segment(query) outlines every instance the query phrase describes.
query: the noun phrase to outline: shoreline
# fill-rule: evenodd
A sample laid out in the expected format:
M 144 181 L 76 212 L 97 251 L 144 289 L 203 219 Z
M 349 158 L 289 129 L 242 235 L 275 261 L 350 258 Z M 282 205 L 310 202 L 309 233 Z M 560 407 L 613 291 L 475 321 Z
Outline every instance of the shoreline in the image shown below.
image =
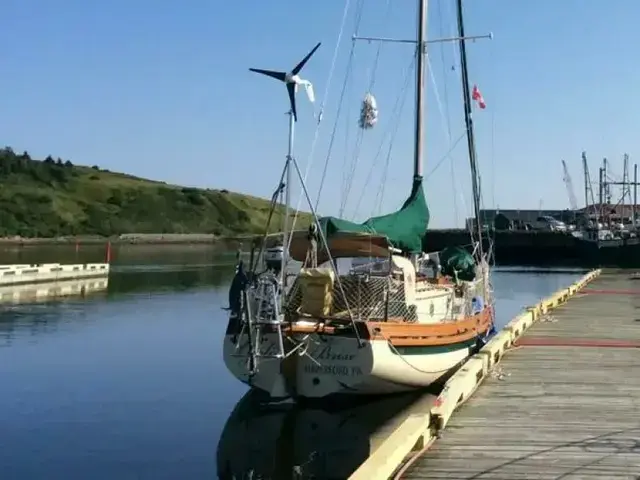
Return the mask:
M 112 245 L 207 245 L 216 246 L 252 242 L 255 238 L 259 238 L 263 236 L 251 234 L 234 236 L 218 236 L 211 234 L 124 234 L 119 236 L 108 237 L 90 236 L 70 236 L 45 238 L 37 237 L 0 237 L 0 246 L 51 246 L 74 245 L 104 245 L 108 243 Z M 273 237 L 280 234 L 272 234 L 268 237 Z
M 86 235 L 51 237 L 22 237 L 18 236 L 6 237 L 0 237 L 0 246 L 29 246 L 34 245 L 48 246 L 81 244 L 82 245 L 103 245 L 107 243 L 115 245 L 211 245 L 230 244 L 234 245 L 240 243 L 251 242 L 255 239 L 261 239 L 264 234 L 244 234 L 224 236 L 211 234 L 193 233 L 182 234 L 176 233 L 156 234 L 123 234 L 116 236 L 106 237 L 91 235 Z M 525 237 L 541 237 L 550 238 L 567 237 L 567 235 L 553 232 L 533 231 L 496 231 L 501 235 Z M 432 238 L 443 236 L 459 236 L 461 242 L 470 233 L 465 229 L 451 229 L 438 229 L 428 230 L 427 235 L 431 232 Z M 271 242 L 282 236 L 282 232 L 267 234 L 267 239 Z

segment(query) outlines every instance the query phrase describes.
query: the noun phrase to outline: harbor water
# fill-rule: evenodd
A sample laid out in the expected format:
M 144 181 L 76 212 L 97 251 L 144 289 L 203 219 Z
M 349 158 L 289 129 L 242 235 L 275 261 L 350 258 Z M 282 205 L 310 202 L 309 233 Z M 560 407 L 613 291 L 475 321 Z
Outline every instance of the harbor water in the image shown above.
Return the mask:
M 396 413 L 412 406 L 417 397 L 403 395 L 343 408 L 295 408 L 290 405 L 268 410 L 258 408 L 246 391 L 227 371 L 222 360 L 222 339 L 226 326 L 227 287 L 234 270 L 234 254 L 203 246 L 128 246 L 114 249 L 112 273 L 106 290 L 77 297 L 21 304 L 0 304 L 0 479 L 188 479 L 221 478 L 229 479 L 344 478 L 364 460 L 385 430 L 392 426 Z M 524 308 L 578 278 L 582 271 L 551 271 L 511 269 L 496 271 L 493 278 L 499 327 Z M 12 247 L 0 251 L 0 263 L 65 262 L 103 261 L 104 247 Z

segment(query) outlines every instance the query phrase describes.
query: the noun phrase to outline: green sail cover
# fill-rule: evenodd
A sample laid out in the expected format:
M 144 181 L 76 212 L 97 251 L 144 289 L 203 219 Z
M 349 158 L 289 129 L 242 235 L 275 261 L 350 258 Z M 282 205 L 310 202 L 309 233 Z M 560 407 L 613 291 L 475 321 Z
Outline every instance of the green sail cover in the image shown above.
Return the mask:
M 459 280 L 472 281 L 476 275 L 476 264 L 472 255 L 465 249 L 458 246 L 447 247 L 439 253 L 439 259 L 443 274 L 458 278 Z
M 389 242 L 396 248 L 409 253 L 416 253 L 422 251 L 422 240 L 427 229 L 430 217 L 429 211 L 422 186 L 422 177 L 414 179 L 410 196 L 398 211 L 385 215 L 371 218 L 361 224 L 333 217 L 320 217 L 320 225 L 328 239 L 337 233 L 368 233 L 386 236 Z

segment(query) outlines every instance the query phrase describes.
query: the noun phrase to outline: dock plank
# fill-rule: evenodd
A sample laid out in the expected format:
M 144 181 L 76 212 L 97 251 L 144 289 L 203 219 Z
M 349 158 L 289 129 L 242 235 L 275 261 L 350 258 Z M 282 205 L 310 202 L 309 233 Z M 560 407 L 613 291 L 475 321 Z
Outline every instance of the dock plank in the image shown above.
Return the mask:
M 441 438 L 405 471 L 402 479 L 566 479 L 640 479 L 640 347 L 613 348 L 610 341 L 640 342 L 640 281 L 631 279 L 628 273 L 604 272 L 580 293 L 536 323 L 524 335 L 522 345 L 512 349 L 470 400 L 455 412 Z M 576 339 L 584 340 L 581 346 L 562 345 Z M 526 345 L 527 339 L 536 337 L 536 345 Z M 546 347 L 544 338 L 556 344 Z

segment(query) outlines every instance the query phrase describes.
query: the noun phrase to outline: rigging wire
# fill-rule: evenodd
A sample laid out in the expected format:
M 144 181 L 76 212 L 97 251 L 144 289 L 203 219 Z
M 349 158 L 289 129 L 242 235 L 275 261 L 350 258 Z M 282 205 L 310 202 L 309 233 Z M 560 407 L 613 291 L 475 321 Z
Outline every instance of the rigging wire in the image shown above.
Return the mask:
M 351 165 L 349 172 L 346 176 L 343 174 L 341 202 L 339 213 L 339 217 L 343 218 L 348 198 L 348 194 L 351 188 L 350 188 L 353 182 L 353 178 L 355 175 L 355 171 L 359 162 L 360 155 L 363 138 L 363 130 L 358 128 L 355 145 L 353 151 Z M 344 150 L 348 151 L 347 146 Z
M 461 140 L 465 138 L 465 134 L 464 132 L 451 144 L 452 139 L 450 131 L 450 119 L 443 107 L 429 55 L 426 55 L 427 63 L 427 67 L 433 87 L 434 94 L 442 122 L 449 125 L 446 133 L 449 144 L 449 149 L 445 154 L 427 174 L 424 178 L 425 181 L 435 173 L 438 168 L 442 165 L 445 160 L 450 159 L 452 160 L 451 154 Z M 380 209 L 383 200 L 384 192 L 384 180 L 373 205 L 378 205 L 378 209 Z M 386 176 L 391 155 L 392 145 L 390 145 L 387 157 L 384 176 Z M 412 64 L 410 68 L 412 68 L 415 64 L 416 55 L 414 55 Z M 465 203 L 463 196 L 463 204 Z
M 366 177 L 363 188 L 355 206 L 354 215 L 354 219 L 356 217 L 368 186 L 375 170 L 386 142 L 389 138 L 389 148 L 386 156 L 385 169 L 382 179 L 382 189 L 385 180 L 392 149 L 399 125 L 402 112 L 415 63 L 415 55 L 412 55 L 410 63 L 405 70 L 405 77 L 403 85 L 394 103 L 390 116 L 389 126 L 382 139 L 374 157 Z
M 452 140 L 451 121 L 448 87 L 446 79 L 447 78 L 445 64 L 445 47 L 444 43 L 441 43 L 439 48 L 442 71 L 444 98 L 446 109 L 446 121 L 448 141 L 450 145 Z M 453 202 L 454 218 L 457 225 L 458 220 L 458 208 L 456 190 L 455 162 L 451 156 L 450 169 L 453 197 Z M 437 3 L 437 12 L 440 36 L 444 37 L 445 36 L 442 6 L 442 0 Z M 449 30 L 451 31 L 452 27 L 449 23 Z
M 382 209 L 382 205 L 384 198 L 385 190 L 389 168 L 391 160 L 394 141 L 398 131 L 400 122 L 398 121 L 395 126 L 388 149 L 378 191 L 373 204 L 372 215 L 376 212 L 380 213 Z M 403 89 L 403 94 L 399 108 L 398 116 L 403 110 L 406 100 L 412 75 L 414 73 L 417 59 L 417 54 L 414 54 L 408 68 Z
M 462 0 L 457 0 L 456 16 L 458 28 L 461 74 L 464 103 L 465 122 L 467 133 L 467 143 L 471 174 L 471 181 L 473 196 L 474 215 L 476 220 L 475 228 L 469 230 L 473 240 L 474 231 L 478 234 L 479 255 L 481 259 L 484 259 L 483 252 L 482 238 L 481 201 L 481 181 L 477 159 L 477 152 L 474 140 L 474 133 L 471 97 L 468 73 L 465 34 L 463 16 L 463 9 Z
M 425 181 L 434 174 L 437 169 L 444 163 L 444 161 L 448 159 L 451 153 L 457 146 L 460 142 L 462 140 L 466 137 L 466 128 L 463 132 L 450 147 L 448 151 L 444 154 L 436 164 L 424 177 Z
M 341 23 L 334 50 L 328 76 L 327 82 L 320 107 L 313 139 L 307 161 L 307 165 L 305 170 L 304 181 L 306 181 L 312 165 L 323 113 L 329 93 L 341 43 L 351 2 L 351 0 L 346 0 L 342 15 Z M 292 232 L 295 227 L 303 197 L 304 196 L 300 195 L 294 214 L 291 226 Z M 289 247 L 291 242 L 291 236 L 289 242 Z
M 492 100 L 491 115 L 491 144 L 490 151 L 491 173 L 491 200 L 492 208 L 496 209 L 495 190 L 495 107 Z M 494 52 L 494 48 L 492 43 L 489 58 L 490 56 L 490 64 L 493 65 Z
M 449 24 L 449 37 L 453 38 L 457 36 L 457 30 L 456 25 L 453 20 L 455 17 L 455 11 L 453 8 L 453 2 L 446 0 L 440 0 L 440 2 L 444 1 L 447 6 L 447 14 L 450 20 Z M 452 57 L 453 61 L 452 63 L 451 70 L 454 71 L 457 69 L 459 61 L 459 46 L 458 42 L 453 41 L 455 42 L 451 42 L 452 48 Z
M 433 91 L 442 122 L 446 123 L 445 118 L 449 115 L 446 115 L 440 98 L 437 82 L 435 77 L 429 55 L 427 53 L 426 57 L 430 79 L 433 86 Z M 450 165 L 454 164 L 453 158 L 451 154 L 460 139 L 456 140 L 455 144 L 451 147 L 452 138 L 449 132 L 445 132 L 450 148 L 443 158 L 450 160 Z M 434 173 L 444 160 L 440 160 L 437 164 L 435 168 L 430 171 L 429 175 Z M 454 182 L 453 189 L 454 189 L 453 196 L 455 199 L 456 187 L 455 177 L 454 175 L 451 182 Z M 466 211 L 466 202 L 464 196 L 461 194 L 462 203 Z M 457 219 L 457 212 L 456 214 L 456 221 Z M 444 82 L 446 86 L 446 81 L 444 81 Z
M 364 136 L 364 129 L 358 129 L 357 137 L 351 164 L 347 175 L 343 177 L 343 184 L 342 199 L 338 216 L 343 217 L 348 202 L 349 194 L 352 189 L 352 185 L 359 162 L 361 153 L 361 148 Z M 384 42 L 379 42 L 376 50 L 376 54 L 374 59 L 373 66 L 370 71 L 369 77 L 368 92 L 371 92 L 376 81 L 379 61 Z M 386 5 L 382 30 L 385 29 L 390 17 L 392 4 L 391 0 L 387 0 Z
M 347 106 L 345 120 L 345 132 L 342 156 L 342 166 L 346 165 L 351 157 L 356 154 L 354 148 L 354 154 L 350 155 L 350 144 L 352 124 L 351 117 L 352 109 L 351 102 L 347 101 Z M 342 169 L 341 196 L 341 202 L 343 201 L 346 188 L 346 169 Z M 346 97 L 350 99 L 351 92 L 353 91 L 354 81 L 353 77 L 350 77 L 348 81 L 347 93 Z M 341 216 L 342 210 L 342 204 L 338 215 Z M 355 138 L 358 138 L 357 133 Z
M 347 69 L 339 99 L 338 106 L 327 153 L 324 165 L 317 196 L 314 209 L 317 209 L 321 196 L 326 178 L 329 163 L 336 135 L 338 124 L 349 77 L 350 77 L 353 66 L 353 61 L 355 54 L 355 40 L 352 40 L 352 43 L 347 64 Z M 356 6 L 354 35 L 357 35 L 362 17 L 362 13 L 364 4 L 364 0 L 359 0 L 359 2 Z
M 490 167 L 491 181 L 490 185 L 491 191 L 491 205 L 493 209 L 497 209 L 495 195 L 496 191 L 495 184 L 495 176 L 496 172 L 495 165 L 495 106 L 492 102 L 490 121 L 491 134 L 490 141 Z M 495 244 L 495 229 L 489 229 L 493 231 L 493 235 L 489 234 L 489 242 L 488 263 L 492 268 L 495 264 L 495 252 L 494 248 Z M 495 51 L 492 43 L 489 53 L 489 64 L 493 66 Z M 481 199 L 482 207 L 485 208 L 484 198 L 482 196 Z
M 440 2 L 445 2 L 446 6 L 446 16 L 449 20 L 448 22 L 449 32 L 448 36 L 452 38 L 456 37 L 457 35 L 456 11 L 453 2 L 448 0 L 440 0 Z M 452 51 L 451 64 L 451 72 L 461 71 L 460 58 L 460 42 L 454 40 L 451 44 Z M 465 196 L 466 188 L 458 188 L 458 194 L 462 203 L 462 207 L 463 212 L 469 212 L 469 205 Z M 456 185 L 460 186 L 462 182 L 458 177 Z

